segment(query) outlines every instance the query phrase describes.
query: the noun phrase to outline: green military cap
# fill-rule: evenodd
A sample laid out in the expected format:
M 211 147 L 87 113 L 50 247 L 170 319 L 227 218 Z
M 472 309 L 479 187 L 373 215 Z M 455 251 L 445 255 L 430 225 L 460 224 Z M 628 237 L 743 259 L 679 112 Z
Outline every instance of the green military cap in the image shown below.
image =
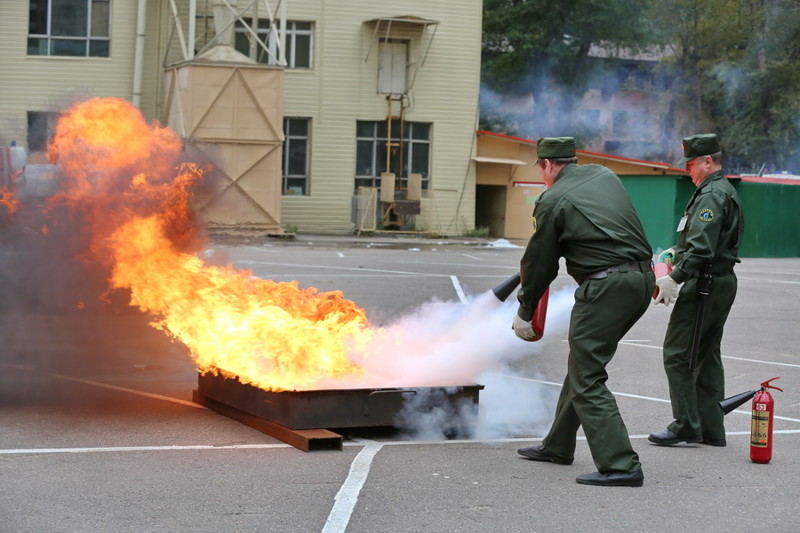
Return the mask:
M 538 159 L 549 159 L 568 158 L 575 157 L 576 153 L 576 147 L 574 138 L 570 137 L 557 137 L 553 138 L 540 138 L 537 142 Z
M 690 160 L 702 156 L 710 155 L 721 151 L 720 145 L 717 135 L 713 134 L 699 134 L 683 138 L 682 145 L 684 156 L 677 164 L 677 166 L 682 166 Z

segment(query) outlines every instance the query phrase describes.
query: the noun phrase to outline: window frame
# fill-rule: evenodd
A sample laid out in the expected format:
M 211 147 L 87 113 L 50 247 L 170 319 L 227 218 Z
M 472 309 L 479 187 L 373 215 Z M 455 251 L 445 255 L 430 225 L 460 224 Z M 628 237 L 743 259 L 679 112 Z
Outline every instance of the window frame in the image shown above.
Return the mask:
M 47 57 L 111 58 L 111 26 L 112 0 L 38 0 L 38 4 L 29 3 L 26 55 L 34 57 L 40 56 Z M 73 35 L 65 34 L 55 34 L 53 28 L 54 22 L 53 3 L 64 3 L 63 8 L 69 8 L 81 4 L 85 4 L 86 10 L 85 28 L 82 34 Z M 63 53 L 70 42 L 83 44 L 83 53 Z M 45 25 L 44 33 L 34 33 L 35 26 L 40 26 Z M 105 5 L 105 17 L 99 9 L 99 5 Z M 99 24 L 99 33 L 95 33 Z M 76 52 L 81 47 L 75 47 Z M 95 15 L 102 18 L 95 19 Z M 47 13 L 42 13 L 43 8 Z
M 315 25 L 313 21 L 287 21 L 286 34 L 286 68 L 296 70 L 312 70 L 314 63 L 314 33 Z M 278 56 L 278 45 L 275 33 L 270 31 L 269 19 L 259 19 L 257 33 L 267 46 L 272 55 L 268 54 L 259 47 L 256 61 L 261 64 L 278 65 L 277 60 L 272 58 Z M 297 66 L 297 41 L 299 36 L 308 36 L 309 40 L 308 50 L 308 66 Z M 237 23 L 235 30 L 235 37 L 242 35 L 249 41 L 251 35 L 244 27 Z M 240 52 L 249 57 L 249 48 L 246 52 L 238 48 L 236 38 L 234 38 L 234 47 Z M 297 23 L 310 25 L 308 29 L 297 29 Z M 275 20 L 276 26 L 281 22 Z
M 26 143 L 28 151 L 34 152 L 43 151 L 47 151 L 50 141 L 56 132 L 56 126 L 61 114 L 59 112 L 43 111 L 29 111 L 26 112 Z
M 386 95 L 405 95 L 408 91 L 408 77 L 409 57 L 411 46 L 410 40 L 390 39 L 382 43 L 383 48 L 379 57 L 378 80 L 378 93 Z M 398 55 L 401 56 L 399 65 L 394 62 Z
M 305 117 L 284 117 L 283 122 L 284 140 L 283 144 L 281 165 L 282 177 L 282 183 L 281 192 L 282 196 L 309 196 L 309 179 L 310 157 L 311 129 L 311 118 Z M 304 159 L 303 166 L 303 174 L 289 174 L 291 152 L 292 144 L 299 141 L 304 141 L 305 146 L 303 152 Z M 305 135 L 301 135 L 292 133 L 291 121 L 305 121 L 306 131 Z M 300 182 L 302 189 L 300 193 L 289 193 L 290 187 L 290 182 L 292 187 L 296 187 L 295 182 Z
M 399 135 L 389 134 L 387 120 L 373 121 L 365 121 L 357 120 L 356 125 L 356 140 L 354 182 L 354 192 L 357 193 L 359 187 L 380 187 L 381 173 L 385 171 L 385 151 L 380 155 L 380 145 L 386 146 L 386 142 L 400 143 Z M 422 190 L 430 189 L 430 180 L 433 122 L 417 122 L 405 121 L 403 125 L 403 166 L 400 178 L 400 187 L 407 187 L 408 174 L 416 171 L 422 175 Z M 359 173 L 360 160 L 359 143 L 370 142 L 370 165 L 371 175 Z M 414 149 L 423 145 L 427 147 L 427 155 L 426 166 L 425 170 L 411 168 L 414 161 Z M 424 139 L 415 136 L 415 128 L 427 127 L 427 135 Z M 362 125 L 371 125 L 373 133 L 369 136 L 359 134 Z M 385 136 L 380 135 L 380 125 L 384 125 L 384 129 L 388 132 Z M 389 169 L 396 173 L 397 168 Z M 398 124 L 397 120 L 392 124 Z

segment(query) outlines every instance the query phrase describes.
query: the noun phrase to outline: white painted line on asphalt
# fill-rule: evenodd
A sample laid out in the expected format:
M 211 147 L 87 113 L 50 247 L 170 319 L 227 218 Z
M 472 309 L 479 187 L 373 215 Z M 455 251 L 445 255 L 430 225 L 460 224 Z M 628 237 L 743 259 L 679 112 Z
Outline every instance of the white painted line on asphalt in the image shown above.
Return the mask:
M 373 278 L 399 278 L 405 276 L 438 278 L 451 276 L 449 274 L 431 273 L 399 274 L 384 274 L 380 273 L 372 274 L 367 273 L 355 274 L 333 274 L 327 273 L 323 274 L 317 273 L 293 273 L 290 275 L 275 275 L 268 278 L 274 281 L 280 281 L 281 279 L 294 280 L 313 277 L 320 277 L 324 276 L 325 279 L 340 278 L 354 278 L 358 279 Z M 461 274 L 459 278 L 484 279 L 500 279 L 502 275 L 492 274 Z
M 43 448 L 21 449 L 0 449 L 0 455 L 31 454 L 87 453 L 104 452 L 138 452 L 161 451 L 194 451 L 217 450 L 256 449 L 287 448 L 292 448 L 291 444 L 257 444 L 223 445 L 218 446 L 212 445 L 181 445 L 159 446 L 136 446 L 102 447 L 64 448 Z
M 617 392 L 611 391 L 613 395 L 632 398 L 641 399 L 663 403 L 670 403 L 670 399 L 659 398 L 628 393 Z M 502 376 L 511 379 L 516 379 L 522 381 L 526 381 L 548 385 L 561 387 L 564 383 L 559 383 L 531 378 L 527 378 L 519 376 L 507 375 Z M 774 415 L 774 420 L 780 420 L 800 423 L 800 419 L 785 417 Z M 751 415 L 751 411 L 735 410 L 731 412 L 743 414 Z
M 397 274 L 419 276 L 444 276 L 444 274 L 435 274 L 393 270 L 379 269 L 348 267 L 315 265 L 309 264 L 296 264 L 275 262 L 253 261 L 236 261 L 235 264 L 250 265 L 267 265 L 291 267 L 302 268 L 327 269 L 351 271 L 364 272 L 376 272 Z
M 560 387 L 564 384 L 559 382 L 554 382 L 518 376 L 508 375 L 503 375 L 502 377 L 524 381 Z M 612 394 L 629 397 L 665 403 L 670 403 L 670 400 L 666 399 L 638 395 L 625 393 L 612 392 Z
M 748 431 L 726 431 L 726 436 L 744 436 L 742 435 L 750 436 L 752 432 Z M 772 434 L 800 434 L 800 428 L 795 430 L 774 430 Z M 647 439 L 650 435 L 629 435 L 629 439 Z
M 800 364 L 796 364 L 761 360 L 731 356 L 726 355 L 722 355 L 722 359 L 727 359 L 771 365 L 791 367 L 794 368 L 800 368 Z M 662 350 L 662 346 L 656 346 L 638 343 L 634 341 L 620 341 L 620 344 L 624 344 L 630 346 Z
M 208 445 L 136 446 L 67 448 L 0 449 L 0 455 L 36 455 L 59 454 L 73 454 L 105 452 L 109 453 L 140 452 L 178 451 L 211 451 L 261 449 L 296 449 L 289 444 L 277 443 L 273 444 Z M 534 442 L 542 441 L 544 437 L 516 437 L 514 438 L 465 439 L 437 440 L 439 441 L 423 440 L 393 441 L 375 442 L 378 447 L 389 446 L 475 444 Z M 356 439 L 352 442 L 344 442 L 343 447 L 366 447 L 364 440 Z M 800 429 L 793 430 L 774 430 L 772 434 L 800 434 Z M 742 435 L 750 435 L 750 431 L 730 431 L 725 434 L 729 436 Z M 648 435 L 628 435 L 632 439 L 647 439 Z M 585 436 L 580 435 L 575 438 L 580 441 L 585 440 Z M 370 462 L 374 456 L 373 452 Z
M 800 281 L 783 280 L 771 279 L 757 278 L 743 277 L 737 275 L 737 280 L 742 281 L 760 282 L 780 284 L 789 284 L 793 285 L 800 284 Z
M 780 275 L 796 276 L 800 276 L 800 270 L 796 271 L 786 270 L 763 270 L 759 269 L 758 272 L 759 274 L 770 275 L 775 275 L 782 276 Z M 745 275 L 749 274 L 752 275 L 752 272 L 744 272 Z
M 59 374 L 51 374 L 57 377 L 82 383 L 111 389 L 175 403 L 201 409 L 206 409 L 205 407 L 195 403 L 169 397 L 102 383 Z M 670 400 L 666 399 L 627 393 L 616 392 L 612 391 L 613 395 L 670 404 Z M 507 378 L 561 387 L 563 383 L 554 382 L 510 375 L 505 375 Z M 800 419 L 785 417 L 778 415 L 774 415 L 774 419 L 777 420 L 800 423 Z M 456 277 L 452 275 L 454 285 L 459 293 L 460 286 Z M 740 410 L 734 410 L 733 412 L 750 416 L 750 411 Z M 462 303 L 467 300 L 461 299 Z M 463 295 L 463 291 L 459 294 Z
M 786 417 L 777 415 L 773 415 L 774 420 L 781 420 L 791 422 L 795 422 L 800 423 L 800 419 Z M 750 416 L 752 415 L 752 411 L 738 409 L 730 412 L 737 413 L 745 415 Z
M 464 304 L 468 303 L 468 299 L 464 293 L 457 276 L 451 274 L 450 278 L 455 290 L 460 302 Z
M 774 362 L 754 359 L 737 357 L 731 356 L 727 356 L 723 355 L 722 357 L 728 359 L 765 364 L 771 365 L 784 366 L 796 368 L 800 368 L 800 364 L 794 364 L 778 362 Z
M 192 402 L 158 394 L 122 387 L 100 382 L 57 373 L 46 373 L 47 375 L 61 379 L 89 385 L 133 394 L 154 399 L 166 401 L 200 409 L 207 409 L 203 406 Z M 37 367 L 29 365 L 24 365 L 0 363 L 1 366 L 28 371 L 35 371 Z
M 436 441 L 425 440 L 395 441 L 381 442 L 385 446 L 429 445 L 464 444 L 495 444 L 510 443 L 533 442 L 541 442 L 545 437 L 516 437 L 514 438 L 471 439 L 456 439 Z M 774 430 L 772 434 L 800 434 L 800 429 L 794 430 Z M 650 434 L 643 434 L 641 435 L 629 435 L 629 439 L 647 439 Z M 750 435 L 749 431 L 745 432 L 726 432 L 726 435 Z M 579 435 L 575 437 L 579 441 L 585 441 L 587 437 Z M 358 444 L 352 443 L 344 443 L 345 446 L 353 446 Z
M 155 399 L 166 401 L 200 409 L 206 409 L 204 406 L 188 401 L 161 395 L 123 387 L 108 384 L 104 383 L 70 376 L 61 374 L 49 374 L 62 379 L 77 382 L 103 388 L 124 392 Z
M 372 461 L 375 456 L 382 447 L 383 443 L 364 440 L 365 445 L 352 462 L 348 476 L 335 497 L 335 502 L 321 533 L 332 533 L 345 532 L 363 486 L 368 476 Z
M 472 255 L 464 253 L 462 253 L 463 256 L 474 260 L 481 261 L 482 261 L 482 258 Z
M 0 363 L 0 366 L 11 368 L 19 370 L 29 371 L 33 371 L 37 368 L 35 366 L 26 364 L 6 363 Z
M 338 257 L 343 258 L 346 256 L 341 252 L 337 252 Z

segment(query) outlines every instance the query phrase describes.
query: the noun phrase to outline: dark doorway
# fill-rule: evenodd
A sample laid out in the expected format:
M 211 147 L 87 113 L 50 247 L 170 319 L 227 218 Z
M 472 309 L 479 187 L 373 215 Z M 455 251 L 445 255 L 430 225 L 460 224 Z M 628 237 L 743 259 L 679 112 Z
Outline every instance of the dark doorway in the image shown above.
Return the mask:
M 506 187 L 493 185 L 476 185 L 476 209 L 475 222 L 476 228 L 488 227 L 490 231 L 491 236 L 498 238 L 505 236 L 506 204 Z

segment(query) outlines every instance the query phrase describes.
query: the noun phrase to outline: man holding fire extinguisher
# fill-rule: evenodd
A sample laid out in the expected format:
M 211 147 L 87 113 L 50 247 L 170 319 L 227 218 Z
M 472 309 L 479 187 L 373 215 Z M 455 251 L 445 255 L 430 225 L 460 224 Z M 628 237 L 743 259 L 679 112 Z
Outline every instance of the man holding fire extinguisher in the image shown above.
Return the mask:
M 572 465 L 578 427 L 583 427 L 597 471 L 575 478 L 581 484 L 607 486 L 642 486 L 644 478 L 638 456 L 631 445 L 627 430 L 613 396 L 606 386 L 606 365 L 611 361 L 620 340 L 646 311 L 655 287 L 651 249 L 638 216 L 619 178 L 607 168 L 599 165 L 577 165 L 575 140 L 569 137 L 538 139 L 538 161 L 547 189 L 538 199 L 533 214 L 533 232 L 521 261 L 521 288 L 518 293 L 519 309 L 513 321 L 516 336 L 528 341 L 537 340 L 541 332 L 534 331 L 531 322 L 540 299 L 557 275 L 560 256 L 565 258 L 567 271 L 578 283 L 570 324 L 568 369 L 556 408 L 555 419 L 542 445 L 521 449 L 517 452 L 528 459 Z
M 677 165 L 684 164 L 697 189 L 688 204 L 677 228 L 678 241 L 674 248 L 674 269 L 657 280 L 658 292 L 654 303 L 675 304 L 669 320 L 663 348 L 664 365 L 668 380 L 674 421 L 664 430 L 649 435 L 649 441 L 658 445 L 701 442 L 713 446 L 727 446 L 723 416 L 719 403 L 724 397 L 724 374 L 720 347 L 724 326 L 737 292 L 737 279 L 733 271 L 734 265 L 739 262 L 738 251 L 742 238 L 744 220 L 737 192 L 722 173 L 722 152 L 716 134 L 700 134 L 684 138 L 682 144 L 684 156 Z

